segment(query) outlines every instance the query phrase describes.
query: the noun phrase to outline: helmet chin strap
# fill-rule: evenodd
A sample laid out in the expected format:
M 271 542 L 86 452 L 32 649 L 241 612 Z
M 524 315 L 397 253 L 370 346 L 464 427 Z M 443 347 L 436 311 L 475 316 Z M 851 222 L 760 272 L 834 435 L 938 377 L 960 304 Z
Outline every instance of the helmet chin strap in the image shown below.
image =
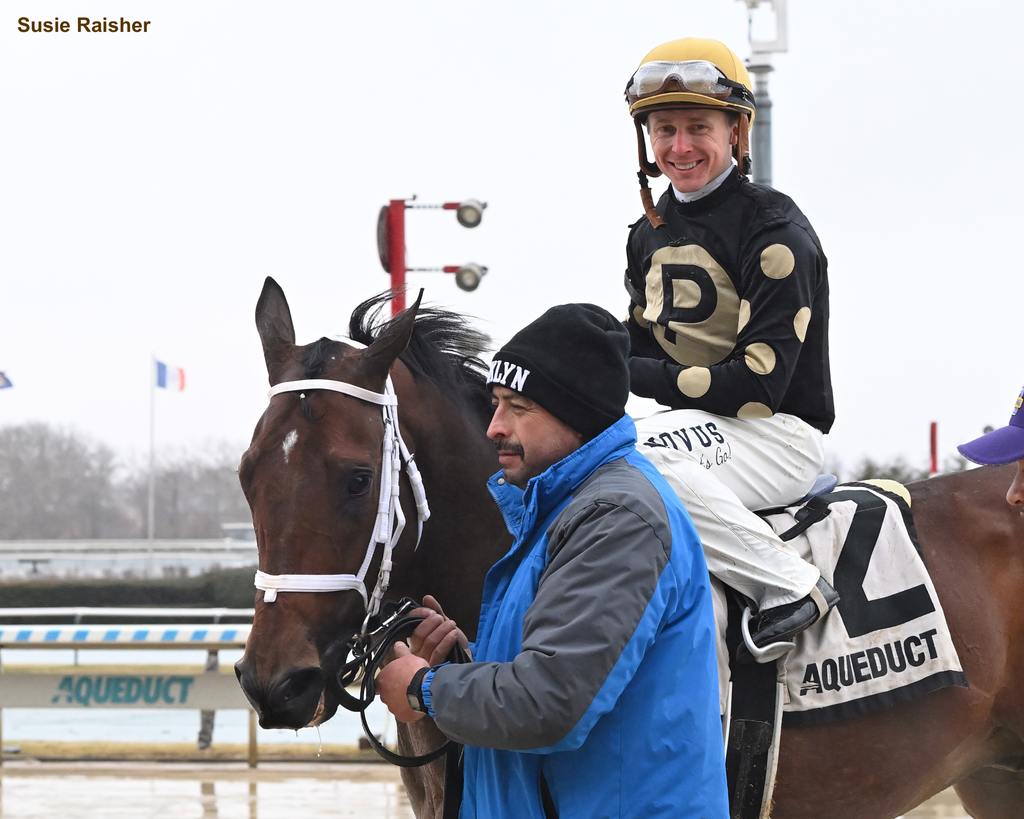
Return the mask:
M 661 175 L 661 170 L 647 158 L 647 149 L 640 117 L 635 117 L 634 121 L 636 132 L 640 169 L 638 173 L 638 178 L 641 190 L 640 194 L 645 214 L 652 227 L 656 229 L 665 223 L 656 210 L 647 177 L 655 178 Z
M 360 593 L 367 611 L 366 620 L 376 614 L 389 585 L 393 551 L 405 527 L 406 519 L 400 503 L 400 477 L 403 462 L 412 489 L 417 511 L 417 547 L 421 536 L 423 524 L 430 516 L 424 485 L 413 456 L 409 451 L 399 430 L 397 397 L 389 374 L 382 394 L 349 383 L 326 379 L 312 379 L 283 382 L 271 387 L 270 397 L 286 392 L 302 392 L 315 389 L 324 389 L 345 394 L 363 401 L 381 406 L 384 425 L 381 467 L 381 481 L 376 520 L 361 564 L 356 574 L 271 574 L 257 570 L 254 580 L 255 587 L 264 591 L 264 603 L 273 604 L 279 592 L 306 592 L 317 593 L 354 590 Z M 378 545 L 382 550 L 380 566 L 372 593 L 368 596 L 364 579 Z
M 647 176 L 642 170 L 637 173 L 641 189 L 640 193 L 642 202 L 646 216 L 652 227 L 656 229 L 664 225 L 664 221 L 657 212 L 653 200 L 649 184 L 647 180 Z
M 745 176 L 749 176 L 751 172 L 752 162 L 751 158 L 749 141 L 750 121 L 749 115 L 745 113 L 739 113 L 737 144 L 735 150 L 736 157 L 740 172 Z

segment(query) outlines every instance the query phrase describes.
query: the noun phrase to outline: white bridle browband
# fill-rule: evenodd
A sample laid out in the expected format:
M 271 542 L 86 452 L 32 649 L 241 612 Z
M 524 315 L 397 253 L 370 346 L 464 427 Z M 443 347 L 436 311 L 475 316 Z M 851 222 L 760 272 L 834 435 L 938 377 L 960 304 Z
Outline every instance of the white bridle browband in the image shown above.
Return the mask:
M 384 425 L 381 470 L 381 483 L 376 520 L 363 561 L 356 574 L 289 574 L 273 575 L 257 570 L 254 579 L 255 587 L 264 591 L 264 603 L 274 603 L 279 592 L 327 592 L 354 590 L 362 595 L 368 618 L 377 613 L 381 600 L 389 585 L 392 553 L 405 527 L 406 519 L 400 503 L 400 474 L 403 461 L 412 489 L 418 517 L 417 547 L 422 533 L 422 526 L 430 514 L 424 486 L 413 456 L 409 451 L 399 430 L 397 397 L 389 374 L 382 394 L 349 383 L 326 379 L 311 379 L 282 382 L 269 389 L 270 398 L 285 392 L 325 389 L 341 393 L 381 406 Z M 368 598 L 364 579 L 378 544 L 383 547 L 379 573 L 372 593 Z

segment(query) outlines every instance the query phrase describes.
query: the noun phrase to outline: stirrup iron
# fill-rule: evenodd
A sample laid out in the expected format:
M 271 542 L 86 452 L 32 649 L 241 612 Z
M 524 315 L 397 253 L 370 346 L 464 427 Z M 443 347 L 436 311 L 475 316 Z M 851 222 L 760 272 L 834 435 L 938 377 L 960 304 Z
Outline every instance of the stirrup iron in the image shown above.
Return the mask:
M 744 644 L 746 648 L 757 663 L 764 663 L 773 662 L 788 653 L 795 648 L 795 642 L 783 641 L 770 644 L 762 648 L 754 644 L 749 627 L 752 616 L 752 609 L 748 606 L 743 611 L 740 628 Z

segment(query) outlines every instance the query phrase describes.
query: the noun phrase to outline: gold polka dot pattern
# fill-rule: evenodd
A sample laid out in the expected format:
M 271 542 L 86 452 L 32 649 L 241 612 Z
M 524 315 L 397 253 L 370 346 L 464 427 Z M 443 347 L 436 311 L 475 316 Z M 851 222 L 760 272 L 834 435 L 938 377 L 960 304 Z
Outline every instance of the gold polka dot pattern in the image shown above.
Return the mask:
M 774 370 L 776 362 L 776 356 L 774 350 L 767 344 L 758 342 L 747 346 L 745 350 L 745 362 L 748 368 L 753 372 L 760 375 L 768 375 Z
M 751 306 L 749 301 L 744 299 L 740 301 L 738 321 L 737 334 L 741 333 L 742 331 L 749 322 Z
M 803 343 L 805 339 L 806 333 L 810 320 L 812 312 L 810 308 L 805 306 L 800 309 L 795 315 L 793 323 L 795 333 L 800 342 Z
M 762 403 L 758 402 L 749 402 L 740 407 L 737 413 L 737 418 L 748 420 L 752 420 L 770 417 L 774 414 L 769 407 Z
M 681 371 L 677 379 L 677 387 L 682 394 L 690 398 L 700 398 L 708 392 L 711 382 L 711 370 L 704 367 L 690 367 Z
M 795 265 L 795 259 L 791 250 L 785 245 L 777 243 L 768 246 L 760 253 L 760 266 L 765 276 L 772 279 L 782 279 L 788 276 L 793 272 Z

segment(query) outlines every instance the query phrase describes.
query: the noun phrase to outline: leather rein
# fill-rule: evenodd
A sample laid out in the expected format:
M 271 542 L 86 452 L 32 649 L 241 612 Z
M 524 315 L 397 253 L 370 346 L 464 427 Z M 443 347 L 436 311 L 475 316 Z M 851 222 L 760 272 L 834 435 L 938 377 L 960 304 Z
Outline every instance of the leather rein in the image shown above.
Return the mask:
M 450 739 L 433 751 L 417 756 L 406 756 L 394 753 L 384 746 L 371 731 L 366 718 L 366 710 L 376 697 L 376 674 L 383 665 L 394 643 L 408 638 L 424 618 L 408 614 L 417 604 L 411 598 L 404 598 L 399 602 L 386 601 L 385 606 L 393 607 L 393 611 L 385 617 L 371 630 L 352 637 L 344 644 L 350 659 L 341 665 L 336 677 L 339 705 L 359 714 L 367 741 L 381 757 L 392 764 L 402 767 L 419 767 L 437 759 L 454 748 L 457 756 L 462 747 Z M 452 662 L 469 662 L 469 654 L 457 643 L 448 658 Z M 345 689 L 353 685 L 361 673 L 360 696 L 354 696 Z

